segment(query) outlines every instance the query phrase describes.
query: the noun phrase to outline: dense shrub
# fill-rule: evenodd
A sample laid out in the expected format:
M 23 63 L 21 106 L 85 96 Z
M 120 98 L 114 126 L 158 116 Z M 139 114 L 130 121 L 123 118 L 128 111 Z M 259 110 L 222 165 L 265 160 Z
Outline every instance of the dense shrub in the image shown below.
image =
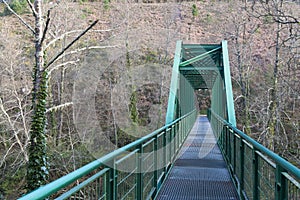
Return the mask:
M 10 0 L 12 1 L 7 1 L 12 9 L 18 14 L 22 14 L 26 12 L 27 10 L 27 4 L 26 0 Z M 12 14 L 11 11 L 7 8 L 5 8 L 3 15 L 8 15 Z

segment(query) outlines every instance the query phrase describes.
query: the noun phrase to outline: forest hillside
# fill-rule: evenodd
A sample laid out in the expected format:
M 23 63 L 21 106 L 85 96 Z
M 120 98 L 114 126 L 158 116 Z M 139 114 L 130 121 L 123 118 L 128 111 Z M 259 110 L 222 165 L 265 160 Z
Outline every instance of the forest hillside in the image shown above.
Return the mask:
M 32 94 L 34 90 L 36 43 L 34 32 L 35 18 L 25 0 L 13 0 L 9 2 L 15 14 L 0 2 L 0 195 L 0 199 L 13 199 L 27 192 L 26 185 L 26 173 L 30 157 L 29 152 L 33 142 L 29 139 L 33 124 L 42 121 L 44 134 L 42 140 L 47 147 L 46 151 L 48 182 L 56 179 L 111 151 L 132 141 L 164 125 L 173 56 L 177 39 L 187 43 L 198 43 L 202 44 L 219 43 L 223 40 L 228 41 L 236 113 L 239 128 L 258 141 L 299 167 L 300 163 L 300 9 L 299 2 L 287 1 L 268 1 L 217 1 L 209 0 L 170 2 L 150 1 L 145 2 L 117 1 L 44 1 L 42 10 L 45 15 L 40 19 L 47 33 L 41 40 L 45 43 L 43 53 L 44 67 L 50 62 L 45 80 L 46 98 L 40 102 L 46 116 L 32 120 L 34 105 Z M 209 104 L 209 91 L 197 91 L 200 108 L 205 109 Z M 66 50 L 67 45 L 93 23 L 96 24 L 73 45 Z M 51 62 L 59 52 L 63 52 L 55 61 Z M 103 141 L 111 141 L 109 146 Z

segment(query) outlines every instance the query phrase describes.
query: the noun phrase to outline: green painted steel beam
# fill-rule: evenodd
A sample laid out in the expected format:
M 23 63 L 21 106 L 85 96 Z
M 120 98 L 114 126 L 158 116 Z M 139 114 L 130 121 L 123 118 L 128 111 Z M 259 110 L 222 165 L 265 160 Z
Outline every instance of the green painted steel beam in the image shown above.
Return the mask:
M 212 71 L 210 70 L 214 71 L 221 70 L 224 68 L 220 67 L 179 67 L 181 68 L 178 70 L 182 71 L 189 71 L 193 70 L 202 71 Z
M 185 50 L 184 53 L 185 51 L 185 55 L 193 55 L 191 56 L 199 55 L 213 50 L 216 48 L 212 49 L 205 49 L 201 48 L 201 49 Z M 212 52 L 211 55 L 214 56 L 218 54 L 219 53 L 217 50 L 216 52 Z M 218 46 L 217 48 L 219 48 Z
M 189 50 L 183 51 L 186 53 L 183 55 L 187 56 L 191 56 L 196 57 L 194 56 L 200 55 L 207 52 L 214 50 L 212 49 L 196 49 L 194 50 Z M 219 55 L 218 54 L 219 52 L 217 51 L 210 54 L 213 56 Z
M 221 49 L 221 47 L 218 47 L 210 51 L 204 53 L 188 60 L 180 63 L 180 66 L 186 66 L 191 64 L 195 62 L 203 59 L 209 56 L 214 52 L 219 51 L 217 50 Z
M 183 43 L 182 48 L 187 49 L 197 49 L 201 48 L 205 49 L 203 48 L 213 49 L 218 47 L 221 45 L 215 44 L 200 44 L 202 45 L 196 44 L 184 44 Z
M 178 86 L 179 80 L 179 66 L 181 59 L 181 51 L 182 41 L 177 41 L 176 46 L 172 71 L 172 75 L 171 80 L 169 95 L 167 111 L 166 115 L 166 119 L 165 124 L 171 123 L 174 119 L 176 108 L 175 109 L 175 104 L 177 93 Z
M 194 72 L 196 73 L 187 73 L 183 74 L 186 79 L 191 80 L 196 80 L 200 78 L 201 79 L 206 79 L 207 81 L 210 80 L 214 80 L 215 76 L 214 78 L 214 74 L 200 73 Z
M 226 104 L 228 115 L 228 121 L 234 126 L 236 126 L 236 119 L 234 105 L 232 87 L 231 78 L 229 60 L 228 49 L 227 45 L 227 41 L 222 41 L 222 45 L 223 61 L 224 73 L 224 77 L 226 93 L 226 100 L 227 106 Z

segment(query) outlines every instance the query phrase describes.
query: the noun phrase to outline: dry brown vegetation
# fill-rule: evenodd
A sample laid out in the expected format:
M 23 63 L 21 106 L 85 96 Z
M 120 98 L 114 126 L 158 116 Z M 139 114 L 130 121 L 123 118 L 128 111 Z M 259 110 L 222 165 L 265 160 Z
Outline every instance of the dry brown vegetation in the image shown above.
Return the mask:
M 251 10 L 252 2 L 247 3 L 236 1 L 218 2 L 206 1 L 171 3 L 132 3 L 112 2 L 108 4 L 109 8 L 105 9 L 102 2 L 74 2 L 62 1 L 51 12 L 52 19 L 47 37 L 47 59 L 49 60 L 72 40 L 90 23 L 96 19 L 101 20 L 90 32 L 52 66 L 50 70 L 47 119 L 48 117 L 47 134 L 51 181 L 73 170 L 115 148 L 131 141 L 140 135 L 131 134 L 137 130 L 152 131 L 163 124 L 168 92 L 171 64 L 176 41 L 181 39 L 185 43 L 218 43 L 224 39 L 229 40 L 229 47 L 237 118 L 239 127 L 295 164 L 300 166 L 300 123 L 299 119 L 300 107 L 299 80 L 300 72 L 299 47 L 299 23 L 282 24 L 280 31 L 279 68 L 277 97 L 278 101 L 276 133 L 272 140 L 269 130 L 271 95 L 276 46 L 276 24 L 273 17 L 258 3 Z M 13 15 L 0 16 L 0 173 L 0 199 L 14 199 L 24 193 L 26 166 L 28 160 L 29 130 L 31 110 L 31 69 L 33 64 L 34 48 L 31 33 L 25 29 Z M 285 13 L 300 20 L 299 5 L 287 2 L 284 6 Z M 29 23 L 33 23 L 31 15 L 27 13 L 22 15 Z M 198 15 L 193 17 L 192 10 L 193 3 L 198 8 Z M 44 7 L 45 11 L 53 6 L 56 2 L 47 2 Z M 111 146 L 104 146 L 102 142 L 106 137 L 111 141 Z M 138 77 L 146 77 L 140 85 Z M 102 132 L 101 136 L 94 136 L 97 132 Z M 139 74 L 140 70 L 148 74 Z M 131 108 L 136 107 L 135 113 Z

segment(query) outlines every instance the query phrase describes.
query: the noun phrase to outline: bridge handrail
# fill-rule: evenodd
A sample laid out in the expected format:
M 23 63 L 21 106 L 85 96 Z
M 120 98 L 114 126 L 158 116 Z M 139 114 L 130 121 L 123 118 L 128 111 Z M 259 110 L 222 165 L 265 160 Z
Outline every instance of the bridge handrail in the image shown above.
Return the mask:
M 108 163 L 117 157 L 130 150 L 139 146 L 155 137 L 159 134 L 169 129 L 178 123 L 182 120 L 193 114 L 196 116 L 196 110 L 193 110 L 185 115 L 162 127 L 143 137 L 110 153 L 88 164 L 66 175 L 50 183 L 43 186 L 18 199 L 21 200 L 44 199 L 54 194 L 69 185 L 73 183 L 77 180 L 92 172 L 96 169 L 101 168 L 99 167 L 105 166 L 105 163 Z M 192 127 L 187 127 L 190 128 Z
M 222 123 L 230 128 L 233 132 L 237 134 L 249 143 L 257 150 L 258 150 L 269 157 L 273 160 L 274 160 L 276 164 L 277 164 L 291 173 L 298 179 L 300 180 L 300 169 L 295 166 L 277 154 L 270 150 L 247 135 L 240 130 L 229 123 L 218 115 L 212 111 L 210 112 L 215 115 Z
M 243 180 L 238 180 L 238 188 L 240 196 L 245 196 L 244 186 L 245 178 L 245 166 L 243 166 L 245 161 L 245 146 L 251 147 L 253 153 L 252 158 L 253 166 L 251 166 L 253 171 L 250 177 L 257 179 L 259 171 L 265 169 L 258 169 L 258 162 L 255 156 L 255 153 L 259 157 L 273 169 L 275 186 L 272 186 L 275 190 L 272 197 L 277 200 L 282 199 L 287 199 L 290 192 L 297 197 L 291 198 L 288 199 L 296 199 L 300 197 L 299 190 L 300 192 L 300 169 L 295 166 L 277 154 L 267 148 L 238 129 L 220 116 L 212 110 L 208 110 L 208 117 L 212 124 L 212 126 L 216 125 L 214 132 L 220 135 L 216 135 L 219 145 L 230 168 L 230 165 L 241 165 L 239 166 L 231 166 L 231 172 L 234 177 Z M 258 188 L 259 183 L 255 180 L 253 180 L 253 187 L 251 192 L 253 192 L 253 199 L 258 199 L 259 193 Z M 237 153 L 240 157 L 241 161 L 236 161 Z M 238 152 L 234 152 L 233 151 L 234 156 L 232 156 L 232 148 L 234 148 L 234 151 L 240 151 Z M 218 123 L 213 122 L 213 116 L 218 122 Z M 234 145 L 239 144 L 239 149 Z M 241 141 L 238 143 L 235 141 L 237 140 Z M 229 144 L 233 142 L 235 144 Z M 266 172 L 270 174 L 272 172 Z M 264 176 L 261 173 L 260 176 Z

